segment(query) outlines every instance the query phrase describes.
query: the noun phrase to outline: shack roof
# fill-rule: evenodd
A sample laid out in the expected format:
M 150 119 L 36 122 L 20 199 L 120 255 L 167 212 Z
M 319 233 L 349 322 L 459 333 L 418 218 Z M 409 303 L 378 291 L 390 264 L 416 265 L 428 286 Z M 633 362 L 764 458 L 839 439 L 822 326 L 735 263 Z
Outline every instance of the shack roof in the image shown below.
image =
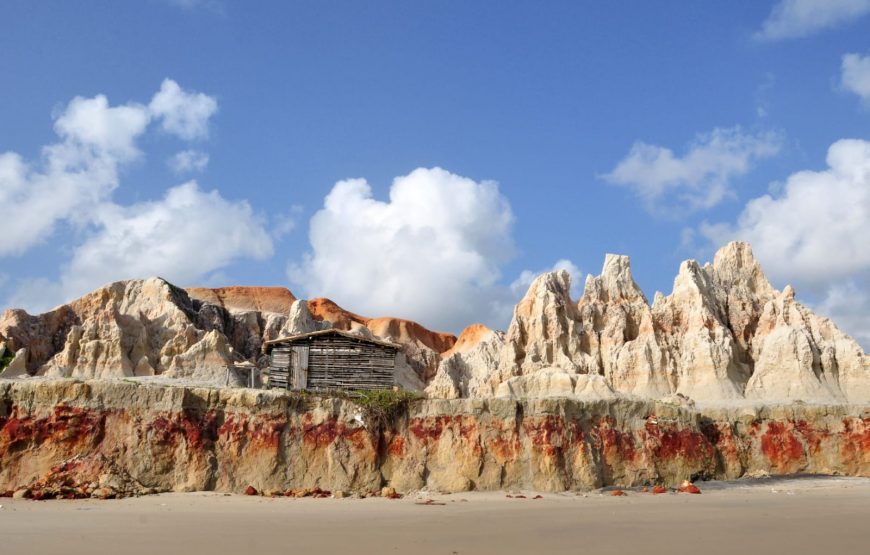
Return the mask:
M 268 354 L 272 347 L 279 344 L 289 343 L 304 339 L 328 335 L 338 335 L 362 342 L 373 344 L 398 350 L 402 347 L 397 344 L 382 340 L 362 336 L 342 330 L 334 329 L 326 329 L 295 335 L 277 338 L 263 343 L 263 351 Z

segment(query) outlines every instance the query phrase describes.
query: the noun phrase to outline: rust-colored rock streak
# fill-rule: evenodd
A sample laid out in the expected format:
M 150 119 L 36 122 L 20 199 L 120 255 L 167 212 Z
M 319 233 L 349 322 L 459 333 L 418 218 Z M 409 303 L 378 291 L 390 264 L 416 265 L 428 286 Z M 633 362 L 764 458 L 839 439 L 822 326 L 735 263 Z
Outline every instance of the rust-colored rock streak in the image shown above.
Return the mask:
M 325 491 L 377 491 L 386 485 L 401 493 L 423 488 L 439 491 L 518 489 L 557 491 L 608 486 L 663 485 L 677 488 L 684 480 L 737 478 L 748 473 L 870 475 L 870 408 L 801 405 L 755 408 L 700 410 L 651 401 L 588 401 L 565 399 L 420 400 L 383 430 L 377 431 L 359 425 L 360 408 L 345 400 L 292 397 L 280 392 L 186 388 L 104 381 L 50 380 L 0 383 L 0 495 L 27 488 L 33 498 L 111 497 L 153 492 L 197 490 L 279 492 L 317 487 Z

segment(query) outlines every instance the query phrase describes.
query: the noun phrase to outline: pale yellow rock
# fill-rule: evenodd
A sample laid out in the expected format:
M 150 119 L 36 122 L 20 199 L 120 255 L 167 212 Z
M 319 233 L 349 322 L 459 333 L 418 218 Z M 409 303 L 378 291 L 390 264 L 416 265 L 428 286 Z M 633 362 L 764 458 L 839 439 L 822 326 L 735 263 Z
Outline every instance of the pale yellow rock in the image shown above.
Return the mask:
M 26 348 L 22 348 L 17 351 L 13 359 L 7 367 L 0 374 L 0 378 L 6 378 L 8 379 L 24 377 L 28 375 L 26 367 Z
M 669 394 L 672 390 L 668 380 L 668 370 L 671 362 L 669 354 L 661 345 L 654 328 L 651 310 L 645 296 L 632 277 L 629 257 L 607 254 L 600 277 L 587 276 L 583 295 L 577 304 L 583 328 L 583 344 L 597 363 L 592 373 L 603 374 L 613 388 L 625 393 L 651 398 Z
M 734 340 L 727 326 L 719 319 L 717 302 L 712 292 L 713 285 L 707 273 L 693 261 L 682 262 L 671 296 L 659 298 L 652 308 L 653 317 L 674 360 L 674 380 L 677 392 L 696 400 L 707 401 L 735 400 L 741 398 L 745 383 L 749 376 L 748 368 L 737 363 L 734 354 Z
M 713 263 L 701 266 L 693 260 L 682 262 L 671 295 L 657 294 L 651 307 L 634 281 L 627 256 L 607 255 L 601 275 L 587 278 L 583 295 L 575 307 L 571 306 L 568 273 L 551 272 L 536 279 L 516 309 L 502 346 L 482 342 L 479 353 L 464 352 L 446 357 L 426 391 L 430 398 L 484 397 L 498 395 L 529 398 L 567 395 L 567 380 L 579 375 L 602 376 L 615 394 L 657 399 L 674 397 L 716 405 L 748 400 L 777 403 L 799 400 L 812 403 L 870 403 L 870 366 L 862 348 L 829 320 L 816 315 L 795 300 L 791 286 L 779 293 L 767 280 L 748 243 L 733 242 L 716 252 Z
M 493 330 L 486 330 L 477 338 L 478 342 L 466 348 L 447 353 L 449 356 L 442 358 L 435 376 L 426 388 L 427 397 L 449 399 L 464 397 L 488 397 L 494 395 L 494 385 L 491 378 L 493 371 L 498 367 L 505 344 L 505 333 Z
M 564 368 L 545 368 L 527 375 L 510 378 L 498 386 L 495 397 L 508 397 L 514 399 L 542 398 L 551 397 L 568 397 L 573 396 L 576 383 L 575 374 L 569 374 Z
M 515 308 L 512 320 L 505 337 L 505 345 L 501 353 L 497 381 L 502 381 L 513 375 L 525 375 L 549 367 L 558 367 L 577 373 L 589 367 L 588 354 L 583 352 L 581 341 L 582 328 L 580 324 L 578 311 L 570 297 L 570 276 L 566 270 L 544 273 L 534 280 L 525 296 Z
M 515 400 L 560 397 L 588 400 L 615 399 L 617 396 L 609 385 L 604 377 L 596 374 L 577 374 L 571 373 L 561 368 L 552 367 L 543 369 L 527 375 L 510 378 L 498 386 L 495 397 L 507 397 Z

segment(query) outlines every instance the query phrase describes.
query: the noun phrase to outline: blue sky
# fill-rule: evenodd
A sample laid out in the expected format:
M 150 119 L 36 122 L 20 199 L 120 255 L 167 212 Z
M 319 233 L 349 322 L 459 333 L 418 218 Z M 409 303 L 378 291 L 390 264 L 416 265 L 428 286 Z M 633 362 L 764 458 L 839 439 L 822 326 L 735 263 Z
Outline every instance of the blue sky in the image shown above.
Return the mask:
M 37 2 L 11 0 L 0 5 L 0 149 L 0 197 L 13 230 L 0 245 L 0 301 L 39 311 L 112 280 L 159 274 L 182 285 L 285 284 L 302 297 L 326 295 L 358 312 L 404 316 L 454 331 L 476 319 L 502 328 L 529 275 L 560 265 L 579 275 L 599 272 L 606 251 L 631 255 L 635 278 L 648 294 L 669 291 L 681 259 L 709 259 L 716 247 L 732 238 L 750 239 L 776 287 L 794 282 L 799 296 L 869 344 L 870 216 L 870 2 L 859 0 L 760 2 L 266 2 L 203 1 Z M 829 168 L 832 147 L 838 166 Z

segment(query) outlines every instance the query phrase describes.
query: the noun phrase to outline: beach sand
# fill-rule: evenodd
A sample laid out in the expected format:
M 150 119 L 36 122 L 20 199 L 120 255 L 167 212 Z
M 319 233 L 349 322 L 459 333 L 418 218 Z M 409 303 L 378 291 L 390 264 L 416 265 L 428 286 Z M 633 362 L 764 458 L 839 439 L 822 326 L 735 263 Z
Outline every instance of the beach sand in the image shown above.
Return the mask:
M 676 494 L 654 495 L 631 489 L 625 497 L 612 497 L 609 492 L 542 494 L 543 499 L 532 499 L 534 492 L 522 492 L 527 499 L 507 498 L 505 492 L 472 492 L 447 495 L 414 494 L 402 499 L 299 499 L 254 497 L 208 493 L 176 493 L 107 501 L 31 501 L 0 498 L 0 553 L 7 555 L 30 554 L 98 555 L 103 554 L 229 554 L 316 553 L 379 554 L 383 553 L 442 554 L 661 554 L 690 553 L 744 555 L 757 553 L 820 554 L 870 554 L 870 478 L 809 478 L 699 483 L 702 495 Z M 422 499 L 432 499 L 445 505 L 418 505 Z

